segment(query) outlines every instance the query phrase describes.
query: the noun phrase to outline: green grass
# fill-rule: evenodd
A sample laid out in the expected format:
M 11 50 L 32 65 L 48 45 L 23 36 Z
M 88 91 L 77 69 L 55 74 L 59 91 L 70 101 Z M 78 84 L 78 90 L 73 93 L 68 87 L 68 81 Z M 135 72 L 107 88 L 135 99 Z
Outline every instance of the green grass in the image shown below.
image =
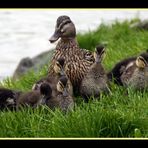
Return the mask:
M 75 105 L 75 107 L 72 111 L 65 114 L 59 110 L 51 111 L 47 106 L 42 106 L 34 110 L 30 108 L 21 110 L 17 112 L 7 111 L 0 111 L 0 137 L 36 137 L 43 138 L 41 137 L 52 138 L 69 137 L 76 138 L 74 137 L 96 138 L 123 137 L 132 138 L 139 137 L 143 138 L 148 137 L 148 95 L 147 91 L 141 92 L 136 92 L 130 88 L 127 90 L 114 84 L 112 84 L 112 95 L 104 96 L 103 94 L 99 100 L 92 100 L 88 103 L 84 103 L 81 98 L 77 98 Z M 148 48 L 148 31 L 132 29 L 129 26 L 130 22 L 126 21 L 120 23 L 117 21 L 112 25 L 107 25 L 101 24 L 101 26 L 94 31 L 83 34 L 78 34 L 78 41 L 81 48 L 85 48 L 87 49 L 94 50 L 96 45 L 99 43 L 107 43 L 107 52 L 106 57 L 103 62 L 103 64 L 107 71 L 108 71 L 113 67 L 115 63 L 124 58 L 139 54 Z M 38 80 L 42 77 L 46 75 L 47 71 L 47 65 L 39 71 L 41 72 L 36 74 L 31 71 L 16 81 L 14 81 L 10 78 L 8 78 L 1 83 L 2 86 L 8 88 L 26 91 L 31 89 L 32 85 Z M 126 91 L 128 91 L 128 96 L 126 92 Z

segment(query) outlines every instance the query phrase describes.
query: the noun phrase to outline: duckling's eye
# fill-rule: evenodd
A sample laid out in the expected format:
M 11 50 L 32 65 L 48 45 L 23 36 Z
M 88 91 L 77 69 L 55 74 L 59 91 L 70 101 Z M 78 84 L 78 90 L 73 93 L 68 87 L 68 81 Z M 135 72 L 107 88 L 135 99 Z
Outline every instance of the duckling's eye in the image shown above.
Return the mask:
M 89 54 L 91 53 L 86 53 L 87 56 L 91 55 Z
M 66 31 L 63 29 L 61 29 L 61 33 L 64 33 Z
M 61 67 L 59 63 L 57 63 L 55 64 L 59 67 Z

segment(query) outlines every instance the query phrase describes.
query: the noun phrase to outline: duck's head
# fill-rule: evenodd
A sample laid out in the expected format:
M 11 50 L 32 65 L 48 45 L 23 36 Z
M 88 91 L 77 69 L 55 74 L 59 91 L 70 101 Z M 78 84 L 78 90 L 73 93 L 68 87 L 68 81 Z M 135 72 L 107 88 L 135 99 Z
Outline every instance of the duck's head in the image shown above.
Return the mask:
M 55 73 L 62 75 L 60 76 L 65 75 L 64 69 L 64 65 L 65 59 L 61 57 L 58 59 L 57 60 L 55 63 L 54 68 Z
M 52 90 L 49 83 L 45 82 L 41 84 L 40 89 L 41 94 L 47 96 L 51 96 L 52 92 Z
M 69 17 L 65 15 L 61 16 L 59 16 L 56 23 L 55 30 L 54 34 L 53 34 L 49 40 L 52 44 L 54 42 L 56 41 L 60 38 L 66 39 L 73 38 L 76 36 L 76 30 L 74 25 L 70 18 L 71 17 Z
M 94 58 L 96 63 L 101 63 L 105 56 L 105 46 L 101 44 L 100 43 L 97 47 L 96 45 L 96 49 L 94 53 Z
M 64 97 L 68 96 L 68 89 L 67 91 L 68 86 L 67 88 L 68 83 L 66 82 L 68 82 L 68 78 L 66 76 L 62 76 L 59 80 L 57 84 L 57 91 L 58 91 L 63 94 Z
M 148 77 L 148 64 L 146 60 L 145 61 L 144 57 L 140 56 L 138 56 L 136 60 L 136 65 L 139 70 L 144 70 L 145 72 L 145 74 L 146 72 Z
M 42 83 L 40 87 L 40 92 L 42 96 L 43 94 L 43 97 L 41 103 L 41 104 L 45 105 L 43 104 L 47 104 L 46 103 L 52 96 L 52 90 L 49 84 L 50 83 L 45 82 L 43 83 Z

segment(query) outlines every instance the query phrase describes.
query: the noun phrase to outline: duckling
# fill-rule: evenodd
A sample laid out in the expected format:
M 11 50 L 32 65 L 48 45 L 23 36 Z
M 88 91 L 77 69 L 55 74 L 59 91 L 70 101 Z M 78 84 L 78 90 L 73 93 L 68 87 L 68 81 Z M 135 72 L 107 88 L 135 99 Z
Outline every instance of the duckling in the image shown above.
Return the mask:
M 132 56 L 134 57 L 130 57 L 122 60 L 117 63 L 107 75 L 110 81 L 114 81 L 115 84 L 123 86 L 123 84 L 121 80 L 121 75 L 123 74 L 124 70 L 133 65 L 134 64 L 137 57 L 138 56 Z M 146 51 L 140 54 L 140 56 L 144 57 L 145 60 L 148 61 L 148 50 L 146 50 Z
M 56 95 L 56 91 L 57 91 L 56 87 L 57 83 L 58 82 L 60 77 L 62 76 L 66 76 L 67 78 L 66 72 L 65 74 L 65 70 L 68 68 L 64 66 L 65 61 L 63 57 L 59 57 L 61 58 L 57 59 L 55 64 L 53 68 L 54 68 L 54 72 L 55 72 L 52 76 L 43 78 L 40 80 L 36 82 L 32 88 L 32 90 L 39 90 L 41 84 L 45 82 L 49 83 L 52 89 L 52 92 L 54 96 Z M 68 80 L 68 88 L 69 86 L 68 91 L 68 93 L 73 96 L 73 87 L 69 79 Z
M 40 88 L 40 92 L 43 94 L 44 94 L 42 101 L 43 102 L 41 103 L 46 105 L 48 100 L 51 98 L 52 98 L 52 90 L 49 84 L 50 83 L 45 82 L 41 84 Z
M 91 96 L 98 97 L 100 96 L 100 93 L 105 92 L 109 92 L 108 83 L 107 75 L 101 63 L 104 57 L 105 53 L 105 47 L 103 45 L 99 45 L 96 47 L 96 51 L 94 53 L 95 62 L 90 68 L 88 72 L 84 78 L 81 83 L 80 89 L 80 93 L 82 97 L 83 97 L 86 102 L 88 102 L 88 100 Z
M 142 90 L 147 87 L 148 87 L 148 64 L 146 60 L 141 56 L 138 56 L 134 63 L 131 65 L 130 66 L 128 65 L 125 70 L 121 76 L 121 80 L 124 86 L 129 86 L 137 90 Z
M 55 52 L 53 55 L 50 66 L 49 65 L 48 76 L 54 75 L 52 74 L 55 73 L 55 72 L 53 67 L 58 58 L 63 57 L 65 60 L 65 65 L 68 67 L 66 71 L 65 72 L 68 77 L 70 80 L 73 86 L 74 91 L 78 91 L 76 90 L 79 89 L 79 85 L 81 81 L 88 71 L 90 67 L 94 62 L 94 58 L 92 53 L 89 51 L 85 49 L 80 49 L 76 38 L 76 29 L 74 24 L 70 18 L 71 17 L 67 16 L 63 15 L 65 16 L 59 16 L 57 20 L 54 34 L 53 34 L 49 40 L 52 44 L 60 38 L 60 40 L 57 44 L 55 51 Z
M 22 93 L 20 95 L 16 100 L 16 110 L 18 110 L 21 106 L 25 107 L 23 106 L 31 106 L 29 107 L 35 108 L 40 105 L 42 104 L 43 106 L 46 102 L 46 99 L 50 97 L 51 95 L 51 90 L 52 92 L 50 85 L 47 83 L 42 83 L 40 87 L 40 90 L 33 90 L 28 92 Z
M 57 84 L 57 95 L 48 99 L 47 104 L 48 107 L 52 109 L 59 108 L 64 112 L 66 112 L 70 110 L 74 107 L 74 100 L 72 96 L 67 92 L 69 92 L 67 88 L 68 88 L 68 78 L 65 76 L 61 76 Z
M 15 110 L 16 104 L 16 98 L 20 95 L 21 91 L 18 91 L 5 88 L 0 88 L 0 110 L 7 109 L 11 110 Z

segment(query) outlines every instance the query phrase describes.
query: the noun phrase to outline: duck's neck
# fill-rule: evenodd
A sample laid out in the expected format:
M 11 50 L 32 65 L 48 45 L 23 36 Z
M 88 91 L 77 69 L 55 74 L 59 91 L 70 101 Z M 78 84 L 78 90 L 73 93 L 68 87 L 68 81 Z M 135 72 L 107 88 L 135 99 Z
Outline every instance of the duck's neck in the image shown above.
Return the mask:
M 58 43 L 56 49 L 57 50 L 61 50 L 62 48 L 62 50 L 70 48 L 73 48 L 73 46 L 76 50 L 76 47 L 79 47 L 78 43 L 76 38 L 67 38 L 69 39 L 65 38 L 67 39 L 62 38 Z

